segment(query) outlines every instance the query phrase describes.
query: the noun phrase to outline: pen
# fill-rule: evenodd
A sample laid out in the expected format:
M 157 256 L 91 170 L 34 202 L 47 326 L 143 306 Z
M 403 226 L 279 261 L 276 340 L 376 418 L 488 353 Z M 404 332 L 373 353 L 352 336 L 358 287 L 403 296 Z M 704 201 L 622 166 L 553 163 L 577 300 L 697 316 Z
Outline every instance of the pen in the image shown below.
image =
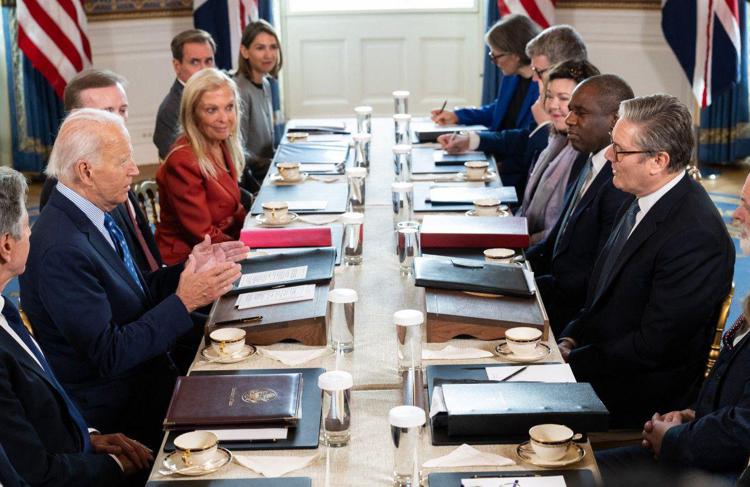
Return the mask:
M 443 113 L 447 105 L 447 98 L 442 105 L 441 109 L 438 111 L 436 115 L 439 115 Z
M 263 316 L 259 315 L 257 316 L 252 316 L 250 317 L 233 319 L 220 321 L 213 324 L 217 326 L 219 325 L 234 324 L 252 323 L 250 322 L 261 321 L 263 318 Z
M 528 366 L 524 366 L 519 369 L 502 379 L 501 381 L 507 381 L 515 376 L 516 376 L 522 372 L 527 369 Z

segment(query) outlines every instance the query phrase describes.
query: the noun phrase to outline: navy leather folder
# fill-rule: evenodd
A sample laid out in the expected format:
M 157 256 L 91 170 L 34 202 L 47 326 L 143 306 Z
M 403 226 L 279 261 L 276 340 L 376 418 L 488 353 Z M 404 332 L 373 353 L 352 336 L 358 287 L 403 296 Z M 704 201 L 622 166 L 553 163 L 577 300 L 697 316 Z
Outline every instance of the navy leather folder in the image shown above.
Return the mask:
M 334 214 L 346 212 L 346 208 L 348 200 L 348 186 L 345 181 L 330 183 L 315 181 L 308 181 L 302 184 L 292 185 L 283 185 L 264 184 L 256 198 L 251 210 L 251 215 L 257 215 L 263 212 L 262 206 L 264 202 L 279 201 L 293 202 L 298 201 L 317 201 L 324 200 L 328 203 L 324 209 L 308 210 L 300 210 L 290 209 L 290 211 L 299 214 Z
M 307 266 L 307 275 L 303 278 L 268 284 L 239 287 L 240 280 L 235 282 L 230 293 L 234 293 L 252 291 L 272 288 L 314 283 L 321 283 L 329 281 L 333 278 L 334 267 L 336 258 L 336 250 L 332 247 L 326 248 L 312 248 L 308 250 L 297 250 L 287 253 L 281 253 L 250 258 L 241 262 L 242 274 L 263 272 L 303 266 Z
M 146 487 L 311 487 L 312 483 L 311 479 L 307 477 L 290 477 L 286 478 L 274 478 L 230 479 L 196 479 L 171 481 L 151 481 L 146 484 Z
M 461 479 L 474 478 L 513 478 L 547 476 L 563 476 L 565 481 L 566 487 L 597 487 L 592 471 L 583 469 L 576 470 L 563 470 L 557 471 L 551 470 L 537 471 L 512 471 L 490 472 L 466 472 L 428 473 L 428 481 L 429 487 L 461 487 Z

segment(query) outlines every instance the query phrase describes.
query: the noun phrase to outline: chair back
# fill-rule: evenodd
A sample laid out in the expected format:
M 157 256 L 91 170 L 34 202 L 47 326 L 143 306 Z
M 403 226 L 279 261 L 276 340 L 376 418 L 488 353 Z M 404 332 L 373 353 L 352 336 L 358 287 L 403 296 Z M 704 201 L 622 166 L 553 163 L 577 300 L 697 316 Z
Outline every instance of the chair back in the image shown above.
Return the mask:
M 714 336 L 709 352 L 706 365 L 705 376 L 707 378 L 719 355 L 722 343 L 723 333 L 731 304 L 732 302 L 735 286 L 733 281 L 730 291 L 721 304 L 718 315 Z
M 156 224 L 160 222 L 159 211 L 159 199 L 158 186 L 155 180 L 151 179 L 149 180 L 145 180 L 135 184 L 133 190 L 140 207 L 151 223 Z

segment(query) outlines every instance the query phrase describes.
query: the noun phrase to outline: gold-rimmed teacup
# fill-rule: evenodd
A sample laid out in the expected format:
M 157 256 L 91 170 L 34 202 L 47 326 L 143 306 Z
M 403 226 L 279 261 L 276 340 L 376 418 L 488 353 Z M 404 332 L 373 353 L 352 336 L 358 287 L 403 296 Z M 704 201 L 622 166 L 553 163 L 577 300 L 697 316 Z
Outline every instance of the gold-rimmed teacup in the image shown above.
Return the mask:
M 266 202 L 262 204 L 263 212 L 265 220 L 269 223 L 279 223 L 284 221 L 288 216 L 288 203 L 284 201 L 272 201 L 270 202 Z
M 216 457 L 219 441 L 217 435 L 209 431 L 193 431 L 176 436 L 174 444 L 185 466 L 199 466 L 204 465 Z
M 530 444 L 533 449 L 535 454 L 542 460 L 547 461 L 559 461 L 565 456 L 572 441 L 575 435 L 572 429 L 560 424 L 540 424 L 529 429 Z
M 299 162 L 281 162 L 276 165 L 279 175 L 282 179 L 290 181 L 294 181 L 299 180 L 301 175 L 300 170 L 301 166 Z
M 465 169 L 465 176 L 467 180 L 482 180 L 486 175 L 489 168 L 489 161 L 468 161 L 464 163 Z
M 244 349 L 246 333 L 245 330 L 238 328 L 221 328 L 211 332 L 209 336 L 211 340 L 213 349 L 218 356 L 230 356 L 240 352 Z
M 542 335 L 542 331 L 536 328 L 528 327 L 514 327 L 506 330 L 505 335 L 506 342 L 511 352 L 518 356 L 532 356 L 541 340 Z

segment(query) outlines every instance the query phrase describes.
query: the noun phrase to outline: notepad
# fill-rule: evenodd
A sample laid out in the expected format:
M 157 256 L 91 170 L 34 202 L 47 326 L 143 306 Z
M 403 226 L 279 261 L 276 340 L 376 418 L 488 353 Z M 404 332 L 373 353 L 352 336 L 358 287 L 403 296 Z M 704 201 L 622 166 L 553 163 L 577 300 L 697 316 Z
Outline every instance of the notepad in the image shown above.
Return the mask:
M 239 310 L 285 303 L 309 300 L 314 299 L 315 293 L 315 284 L 308 284 L 310 285 L 295 286 L 268 290 L 245 293 L 238 296 L 235 305 Z
M 530 487 L 567 487 L 563 476 L 542 476 L 528 477 L 524 476 L 518 477 L 509 476 L 507 477 L 462 478 L 461 481 L 461 487 L 499 487 L 503 486 Z
M 577 382 L 569 364 L 547 364 L 543 365 L 533 365 L 527 366 L 523 371 L 506 380 L 509 382 L 536 382 L 559 383 Z M 501 382 L 524 366 L 495 366 L 493 367 L 487 367 L 486 371 L 488 379 Z
M 327 206 L 327 201 L 323 200 L 299 200 L 295 201 L 287 201 L 289 211 L 315 210 L 324 210 Z
M 273 284 L 286 282 L 296 280 L 303 279 L 307 276 L 308 266 L 304 266 L 292 267 L 288 268 L 278 269 L 262 272 L 243 274 L 240 280 L 239 288 Z
M 288 428 L 251 428 L 229 429 L 207 430 L 217 435 L 220 442 L 235 441 L 277 440 L 287 439 L 288 435 Z

